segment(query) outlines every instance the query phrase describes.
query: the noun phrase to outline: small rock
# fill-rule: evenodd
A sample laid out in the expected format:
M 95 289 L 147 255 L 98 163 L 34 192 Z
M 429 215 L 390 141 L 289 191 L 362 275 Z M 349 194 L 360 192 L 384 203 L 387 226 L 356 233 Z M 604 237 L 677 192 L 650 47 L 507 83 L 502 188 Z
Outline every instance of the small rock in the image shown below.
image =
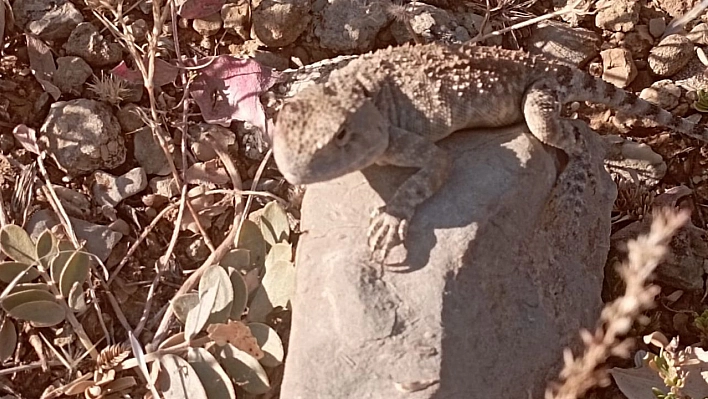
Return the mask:
M 223 5 L 221 11 L 221 18 L 223 22 L 223 27 L 228 30 L 234 33 L 243 40 L 246 41 L 250 39 L 250 25 L 251 21 L 250 6 L 249 2 L 245 0 L 238 0 L 233 3 L 228 3 Z
M 629 50 L 621 48 L 615 48 L 611 49 L 605 50 L 600 53 L 603 65 L 603 72 L 602 79 L 621 88 L 627 87 L 637 75 L 637 69 L 634 63 Z
M 258 6 L 253 10 L 251 32 L 253 37 L 260 43 L 268 47 L 282 47 L 291 44 L 302 34 L 309 24 L 311 20 L 311 6 L 309 1 L 293 0 L 262 0 Z
M 26 29 L 40 38 L 44 40 L 53 41 L 61 41 L 67 39 L 72 31 L 78 24 L 83 22 L 83 17 L 80 11 L 71 3 L 67 1 L 65 3 L 52 6 L 50 10 L 42 14 L 41 18 L 31 21 L 26 25 Z
M 180 195 L 180 187 L 176 183 L 173 177 L 169 176 L 159 176 L 161 177 L 156 177 L 150 180 L 149 184 L 152 192 L 158 195 L 162 196 L 166 198 L 171 198 Z
M 214 159 L 219 155 L 214 151 L 213 147 L 207 144 L 198 142 L 193 142 L 190 147 L 196 158 L 200 161 L 205 162 Z
M 681 97 L 681 90 L 678 86 L 674 84 L 672 80 L 666 79 L 654 83 L 649 87 L 642 90 L 639 97 L 664 109 L 671 110 L 677 106 Z
M 321 46 L 338 52 L 367 51 L 372 50 L 376 36 L 390 21 L 391 16 L 388 12 L 386 2 L 376 2 L 364 3 L 358 0 L 341 0 L 335 2 L 327 3 L 322 13 L 321 18 L 315 19 L 314 35 L 320 39 Z
M 11 133 L 3 132 L 4 133 L 0 133 L 0 151 L 1 151 L 5 154 L 9 153 L 9 152 L 15 148 L 14 141 L 14 137 Z
M 650 52 L 648 59 L 649 67 L 653 73 L 659 76 L 665 77 L 673 75 L 684 67 L 694 57 L 693 50 L 693 44 L 689 39 L 682 35 L 678 34 L 674 34 L 666 37 L 655 47 Z
M 220 30 L 222 26 L 222 22 L 221 15 L 217 13 L 203 18 L 197 18 L 192 21 L 192 28 L 203 37 L 209 37 L 214 35 Z
M 53 83 L 60 89 L 62 93 L 74 95 L 79 95 L 85 82 L 93 73 L 92 69 L 82 58 L 74 56 L 57 57 L 57 69 L 52 78 Z
M 666 258 L 656 269 L 656 279 L 672 287 L 696 293 L 703 292 L 704 264 L 708 255 L 708 244 L 705 239 L 707 232 L 694 225 L 689 221 L 685 226 L 680 229 L 672 238 L 669 245 L 671 256 Z M 609 256 L 613 258 L 624 257 L 627 240 L 633 238 L 649 229 L 652 219 L 651 217 L 647 217 L 642 220 L 635 222 L 612 234 L 611 239 L 612 244 Z M 655 204 L 661 201 L 663 194 L 654 199 Z M 674 207 L 676 201 L 672 201 L 670 207 Z M 684 188 L 686 192 L 690 194 L 691 190 Z
M 144 127 L 135 133 L 134 138 L 134 155 L 136 160 L 148 175 L 166 175 L 170 173 L 170 168 L 163 151 L 159 144 L 154 140 L 152 132 L 149 127 Z
M 145 124 L 136 111 L 139 107 L 135 104 L 130 103 L 119 108 L 116 114 L 119 123 L 121 127 L 121 130 L 125 133 L 133 132 L 145 126 Z
M 608 2 L 603 2 L 606 7 L 602 7 L 598 4 L 598 9 L 595 21 L 595 25 L 599 28 L 615 32 L 628 32 L 632 30 L 639 20 L 640 3 L 635 0 L 612 0 Z
M 475 36 L 479 34 L 484 24 L 484 29 L 483 35 L 489 33 L 493 30 L 489 23 L 485 24 L 484 23 L 485 19 L 484 16 L 469 12 L 455 14 L 455 17 L 458 22 L 462 26 L 468 31 L 470 35 Z
M 254 50 L 251 55 L 259 64 L 278 70 L 283 70 L 289 68 L 289 59 L 285 56 L 281 54 L 277 54 L 272 52 L 259 50 Z
M 658 38 L 662 36 L 666 28 L 666 21 L 662 18 L 653 18 L 649 20 L 648 26 L 650 34 L 655 38 Z
M 126 236 L 130 235 L 131 231 L 130 227 L 127 222 L 122 219 L 117 219 L 110 224 L 108 226 L 111 230 L 116 231 Z
M 697 91 L 702 89 L 705 90 L 708 86 L 708 78 L 705 74 L 706 66 L 702 63 L 698 57 L 691 57 L 691 59 L 685 67 L 680 70 L 670 78 L 674 81 L 674 83 L 688 91 Z
M 95 255 L 104 262 L 111 253 L 112 248 L 118 244 L 123 235 L 105 226 L 90 223 L 80 219 L 69 217 L 70 221 L 78 239 L 86 242 L 85 248 L 89 252 Z M 46 210 L 41 210 L 34 213 L 28 223 L 26 229 L 35 240 L 42 232 L 60 223 L 52 211 Z
M 551 59 L 577 66 L 582 66 L 597 55 L 601 39 L 596 33 L 586 29 L 580 28 L 570 28 L 564 25 L 553 23 L 541 25 L 535 29 L 529 39 L 530 44 L 529 48 L 529 52 L 533 54 L 541 54 Z
M 120 165 L 125 161 L 126 150 L 118 122 L 108 105 L 94 100 L 86 99 L 69 100 L 53 103 L 50 108 L 49 114 L 41 128 L 42 137 L 40 139 L 46 146 L 50 154 L 61 168 L 71 175 L 79 175 L 91 173 L 99 169 L 111 169 Z
M 67 55 L 73 55 L 81 57 L 93 67 L 101 67 L 116 64 L 122 60 L 122 50 L 119 44 L 107 41 L 99 31 L 92 23 L 85 22 L 79 24 L 71 33 L 65 47 Z
M 94 173 L 94 178 L 95 182 L 92 189 L 95 202 L 100 205 L 107 205 L 114 207 L 123 200 L 138 193 L 147 187 L 148 181 L 144 169 L 138 167 L 131 170 L 122 176 L 116 177 L 107 173 L 102 171 L 98 171 Z
M 461 43 L 466 42 L 472 39 L 472 38 L 469 32 L 462 26 L 457 26 L 454 31 L 454 35 L 453 33 L 454 38 L 453 42 L 457 43 Z
M 708 24 L 704 23 L 700 23 L 693 28 L 686 36 L 690 40 L 695 44 L 704 46 L 708 45 Z
M 87 196 L 75 190 L 57 185 L 53 185 L 53 188 L 60 200 L 67 213 L 71 216 L 81 218 L 85 218 L 90 214 L 91 208 L 91 202 Z
M 189 244 L 186 250 L 186 255 L 192 260 L 197 262 L 201 262 L 205 260 L 209 256 L 210 252 L 209 248 L 206 246 L 202 237 L 198 237 Z
M 621 47 L 627 48 L 636 58 L 646 58 L 646 57 L 654 44 L 654 39 L 650 34 L 647 25 L 637 25 L 633 31 L 627 33 L 621 41 Z
M 457 27 L 457 23 L 447 11 L 427 4 L 420 3 L 417 3 L 406 6 L 406 13 L 394 21 L 391 27 L 392 35 L 398 44 L 408 42 L 413 39 L 413 35 L 422 39 L 426 43 L 434 41 L 453 42 L 454 32 Z M 406 22 L 413 32 L 409 32 Z M 402 20 L 404 17 L 406 21 Z
M 701 1 L 699 0 L 654 0 L 652 3 L 656 5 L 667 13 L 672 18 L 678 18 L 685 15 L 695 6 Z
M 605 156 L 605 169 L 614 177 L 616 176 L 629 181 L 638 181 L 650 187 L 656 186 L 666 174 L 668 167 L 662 156 L 653 151 L 651 147 L 645 144 L 632 141 L 618 135 L 606 135 L 601 137 L 606 146 L 607 152 Z
M 134 39 L 137 43 L 141 43 L 145 41 L 147 37 L 147 34 L 149 30 L 147 23 L 144 19 L 137 19 L 135 22 L 131 23 L 128 27 L 129 32 L 133 35 Z
M 142 81 L 137 82 L 129 81 L 125 83 L 126 90 L 122 98 L 122 102 L 129 103 L 138 103 L 142 98 L 144 86 Z

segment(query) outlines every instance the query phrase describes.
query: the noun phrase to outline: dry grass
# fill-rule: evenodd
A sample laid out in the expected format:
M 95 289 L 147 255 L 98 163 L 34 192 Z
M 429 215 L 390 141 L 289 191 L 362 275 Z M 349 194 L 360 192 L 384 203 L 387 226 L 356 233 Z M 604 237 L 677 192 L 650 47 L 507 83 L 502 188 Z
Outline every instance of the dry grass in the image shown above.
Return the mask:
M 634 323 L 643 321 L 642 312 L 654 307 L 654 298 L 660 291 L 659 287 L 649 282 L 655 269 L 668 251 L 668 245 L 673 235 L 689 218 L 688 213 L 665 210 L 655 213 L 649 233 L 627 243 L 628 251 L 628 259 L 617 270 L 626 284 L 624 295 L 609 303 L 603 309 L 595 331 L 591 332 L 586 330 L 581 331 L 581 337 L 584 344 L 584 352 L 576 359 L 568 349 L 564 354 L 564 367 L 560 374 L 560 383 L 550 383 L 545 395 L 545 399 L 572 399 L 579 398 L 594 386 L 605 386 L 609 384 L 609 377 L 607 371 L 603 366 L 610 356 L 628 357 L 630 349 L 633 345 L 633 339 L 624 338 Z

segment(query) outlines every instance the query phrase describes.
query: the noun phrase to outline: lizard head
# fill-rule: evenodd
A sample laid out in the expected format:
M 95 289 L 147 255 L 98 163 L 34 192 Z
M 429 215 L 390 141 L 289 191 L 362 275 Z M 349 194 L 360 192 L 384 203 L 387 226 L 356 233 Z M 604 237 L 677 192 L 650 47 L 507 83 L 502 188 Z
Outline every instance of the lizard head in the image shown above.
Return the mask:
M 303 90 L 284 105 L 278 116 L 273 139 L 273 151 L 276 164 L 287 180 L 293 184 L 306 184 L 329 180 L 372 165 L 384 152 L 388 145 L 388 122 L 365 93 L 357 90 L 338 91 L 324 85 L 319 85 Z

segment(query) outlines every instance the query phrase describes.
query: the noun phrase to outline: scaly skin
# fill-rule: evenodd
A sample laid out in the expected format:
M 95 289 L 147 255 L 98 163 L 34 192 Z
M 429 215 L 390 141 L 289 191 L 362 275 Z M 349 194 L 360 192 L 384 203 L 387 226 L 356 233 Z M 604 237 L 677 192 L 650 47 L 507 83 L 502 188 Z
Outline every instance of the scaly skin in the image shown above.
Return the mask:
M 571 101 L 589 101 L 604 104 L 638 117 L 650 119 L 663 126 L 703 141 L 708 141 L 708 130 L 676 116 L 623 90 L 574 68 L 520 52 L 480 46 L 427 44 L 395 47 L 364 55 L 331 74 L 328 82 L 305 89 L 287 102 L 278 116 L 273 142 L 275 161 L 286 179 L 293 184 L 306 184 L 329 180 L 377 164 L 419 168 L 417 172 L 402 184 L 385 206 L 374 212 L 369 232 L 369 242 L 373 255 L 383 261 L 389 250 L 405 240 L 406 228 L 418 205 L 434 194 L 446 179 L 451 164 L 448 155 L 434 144 L 459 129 L 508 126 L 525 120 L 530 131 L 542 142 L 562 150 L 572 157 L 588 162 L 582 138 L 560 115 L 562 106 Z

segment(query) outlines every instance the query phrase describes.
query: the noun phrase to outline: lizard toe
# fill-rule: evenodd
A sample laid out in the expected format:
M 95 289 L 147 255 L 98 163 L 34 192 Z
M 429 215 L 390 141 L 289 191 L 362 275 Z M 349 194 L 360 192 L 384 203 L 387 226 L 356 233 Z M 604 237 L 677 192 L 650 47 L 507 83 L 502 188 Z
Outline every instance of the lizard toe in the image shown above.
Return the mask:
M 405 239 L 408 224 L 406 220 L 389 214 L 382 210 L 377 210 L 374 213 L 368 232 L 368 242 L 372 255 L 372 259 L 379 259 L 383 261 L 391 249 L 397 245 L 402 243 Z

